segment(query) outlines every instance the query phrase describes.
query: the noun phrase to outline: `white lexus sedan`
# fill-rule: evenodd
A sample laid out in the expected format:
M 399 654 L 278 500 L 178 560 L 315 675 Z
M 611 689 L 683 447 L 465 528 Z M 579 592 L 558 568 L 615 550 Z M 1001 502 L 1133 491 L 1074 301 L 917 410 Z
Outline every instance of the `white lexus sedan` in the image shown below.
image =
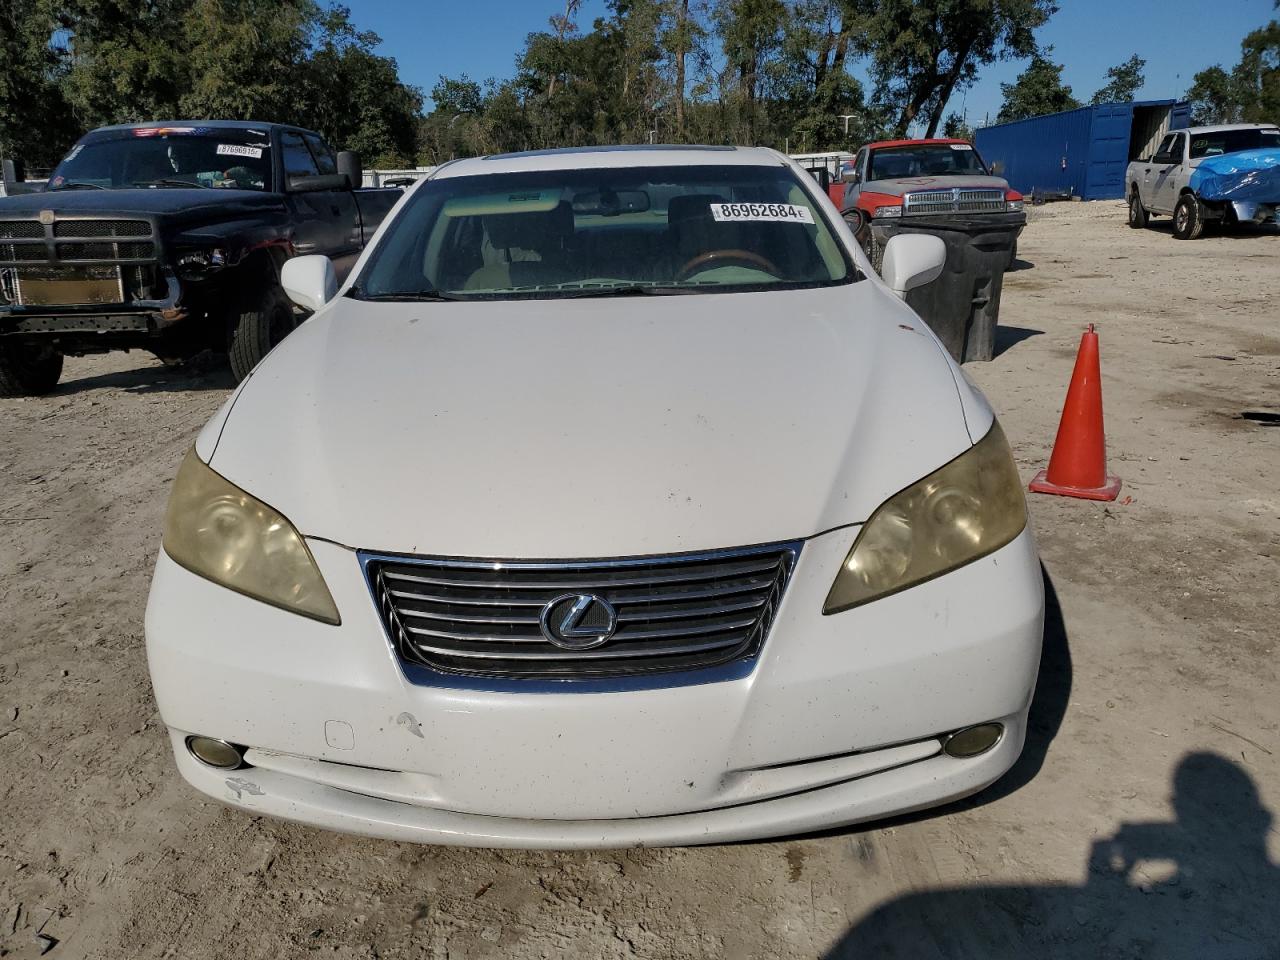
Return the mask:
M 431 843 L 555 848 L 714 843 L 830 828 L 940 804 L 976 792 L 1011 768 L 1021 749 L 1042 646 L 1043 584 L 1017 471 L 991 408 L 900 295 L 942 269 L 941 242 L 921 235 L 893 238 L 879 279 L 818 185 L 785 156 L 762 148 L 591 148 L 470 159 L 445 165 L 405 195 L 341 290 L 323 257 L 290 260 L 281 279 L 290 297 L 315 313 L 263 361 L 199 435 L 173 486 L 145 622 L 155 695 L 182 775 L 200 791 L 249 811 L 355 833 Z

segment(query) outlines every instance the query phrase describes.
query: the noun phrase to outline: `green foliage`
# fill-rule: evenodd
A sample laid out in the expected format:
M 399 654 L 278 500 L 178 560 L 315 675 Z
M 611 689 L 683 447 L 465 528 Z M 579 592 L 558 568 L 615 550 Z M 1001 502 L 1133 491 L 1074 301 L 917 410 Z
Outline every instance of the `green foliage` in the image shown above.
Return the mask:
M 1190 104 L 1192 125 L 1205 125 L 1241 122 L 1243 114 L 1243 96 L 1236 78 L 1217 64 L 1195 74 L 1192 87 L 1185 94 Z
M 1193 122 L 1202 124 L 1243 122 L 1280 123 L 1280 21 L 1275 20 L 1248 34 L 1241 43 L 1241 61 L 1229 72 L 1218 64 L 1196 73 L 1186 96 L 1191 103 Z
M 1091 104 L 1128 103 L 1133 101 L 1144 82 L 1144 70 L 1147 61 L 1134 54 L 1125 62 L 1107 70 L 1108 82 L 1094 94 Z
M 378 36 L 355 30 L 346 7 L 321 7 L 313 0 L 0 0 L 0 152 L 22 154 L 33 167 L 48 167 L 85 131 L 104 124 L 145 120 L 212 118 L 288 122 L 319 130 L 341 148 L 357 149 L 367 163 L 404 164 L 415 159 L 422 93 L 400 82 L 395 61 L 377 54 Z
M 935 135 L 952 94 L 969 86 L 976 80 L 978 68 L 998 60 L 1027 57 L 1036 51 L 1034 32 L 1058 9 L 1052 0 L 854 0 L 851 4 L 861 15 L 860 46 L 870 59 L 871 74 L 876 84 L 876 100 L 883 108 L 895 108 L 894 133 L 903 137 L 920 118 L 926 121 L 925 136 Z
M 1028 67 L 1018 76 L 1013 84 L 1001 84 L 1003 103 L 996 119 L 1001 123 L 1079 108 L 1081 104 L 1073 95 L 1070 86 L 1063 84 L 1061 76 L 1063 67 L 1048 58 L 1053 52 L 1051 46 L 1042 53 L 1034 54 Z

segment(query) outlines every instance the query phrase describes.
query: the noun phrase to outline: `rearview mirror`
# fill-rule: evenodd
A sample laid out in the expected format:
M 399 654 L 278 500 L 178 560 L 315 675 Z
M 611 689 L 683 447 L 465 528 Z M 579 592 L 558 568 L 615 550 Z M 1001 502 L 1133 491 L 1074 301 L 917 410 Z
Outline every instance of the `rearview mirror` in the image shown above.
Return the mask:
M 295 193 L 306 193 L 349 189 L 348 178 L 346 174 L 335 174 L 292 176 L 288 180 L 289 191 Z
M 577 215 L 606 216 L 614 216 L 626 213 L 635 213 L 644 212 L 650 209 L 650 199 L 648 193 L 642 190 L 616 190 L 606 189 L 576 193 L 572 202 L 573 213 Z
M 337 156 L 337 167 L 339 174 L 346 176 L 350 190 L 363 187 L 363 173 L 360 158 L 354 151 L 338 151 Z
M 294 303 L 306 310 L 315 312 L 336 296 L 338 284 L 333 264 L 328 257 L 320 255 L 310 255 L 293 258 L 285 262 L 281 272 L 281 284 L 287 295 Z
M 900 234 L 890 238 L 883 255 L 882 279 L 900 297 L 904 297 L 908 291 L 933 281 L 941 274 L 946 260 L 946 245 L 939 237 L 925 234 Z

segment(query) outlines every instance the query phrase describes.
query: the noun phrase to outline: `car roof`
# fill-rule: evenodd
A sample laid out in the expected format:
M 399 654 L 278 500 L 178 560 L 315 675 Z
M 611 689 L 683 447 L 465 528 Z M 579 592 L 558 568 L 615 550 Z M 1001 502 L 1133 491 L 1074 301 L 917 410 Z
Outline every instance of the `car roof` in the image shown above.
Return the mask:
M 1211 125 L 1191 127 L 1184 130 L 1169 130 L 1170 134 L 1183 132 L 1194 135 L 1243 130 L 1258 130 L 1277 129 L 1277 123 L 1262 123 L 1260 124 L 1229 124 Z
M 559 170 L 623 168 L 659 166 L 779 166 L 789 162 L 782 155 L 768 148 L 749 148 L 728 146 L 672 145 L 623 145 L 613 146 L 563 148 L 493 155 L 452 161 L 439 168 L 434 178 L 441 178 L 490 174 Z
M 969 141 L 955 138 L 924 138 L 920 139 L 905 139 L 878 141 L 866 145 L 866 149 L 872 149 L 924 145 L 969 144 Z
M 301 129 L 287 124 L 246 121 L 187 119 L 183 120 L 161 120 L 112 125 L 96 128 L 88 133 L 114 132 L 137 129 L 182 128 L 197 128 L 239 130 L 251 130 L 261 132 L 276 129 Z

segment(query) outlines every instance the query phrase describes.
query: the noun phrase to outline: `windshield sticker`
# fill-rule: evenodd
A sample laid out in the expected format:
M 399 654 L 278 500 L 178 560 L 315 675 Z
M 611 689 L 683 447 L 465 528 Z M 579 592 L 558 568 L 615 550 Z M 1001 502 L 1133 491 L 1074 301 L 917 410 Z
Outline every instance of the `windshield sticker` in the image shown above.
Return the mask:
M 963 144 L 949 144 L 950 148 L 955 151 L 970 151 L 974 148 L 969 144 L 965 143 Z
M 246 157 L 256 159 L 261 159 L 263 155 L 263 148 L 261 147 L 239 144 L 218 144 L 216 150 L 216 154 L 220 155 Z
M 718 222 L 762 221 L 769 222 L 787 222 L 811 224 L 815 222 L 811 210 L 807 207 L 783 203 L 712 203 L 710 207 L 713 219 Z

